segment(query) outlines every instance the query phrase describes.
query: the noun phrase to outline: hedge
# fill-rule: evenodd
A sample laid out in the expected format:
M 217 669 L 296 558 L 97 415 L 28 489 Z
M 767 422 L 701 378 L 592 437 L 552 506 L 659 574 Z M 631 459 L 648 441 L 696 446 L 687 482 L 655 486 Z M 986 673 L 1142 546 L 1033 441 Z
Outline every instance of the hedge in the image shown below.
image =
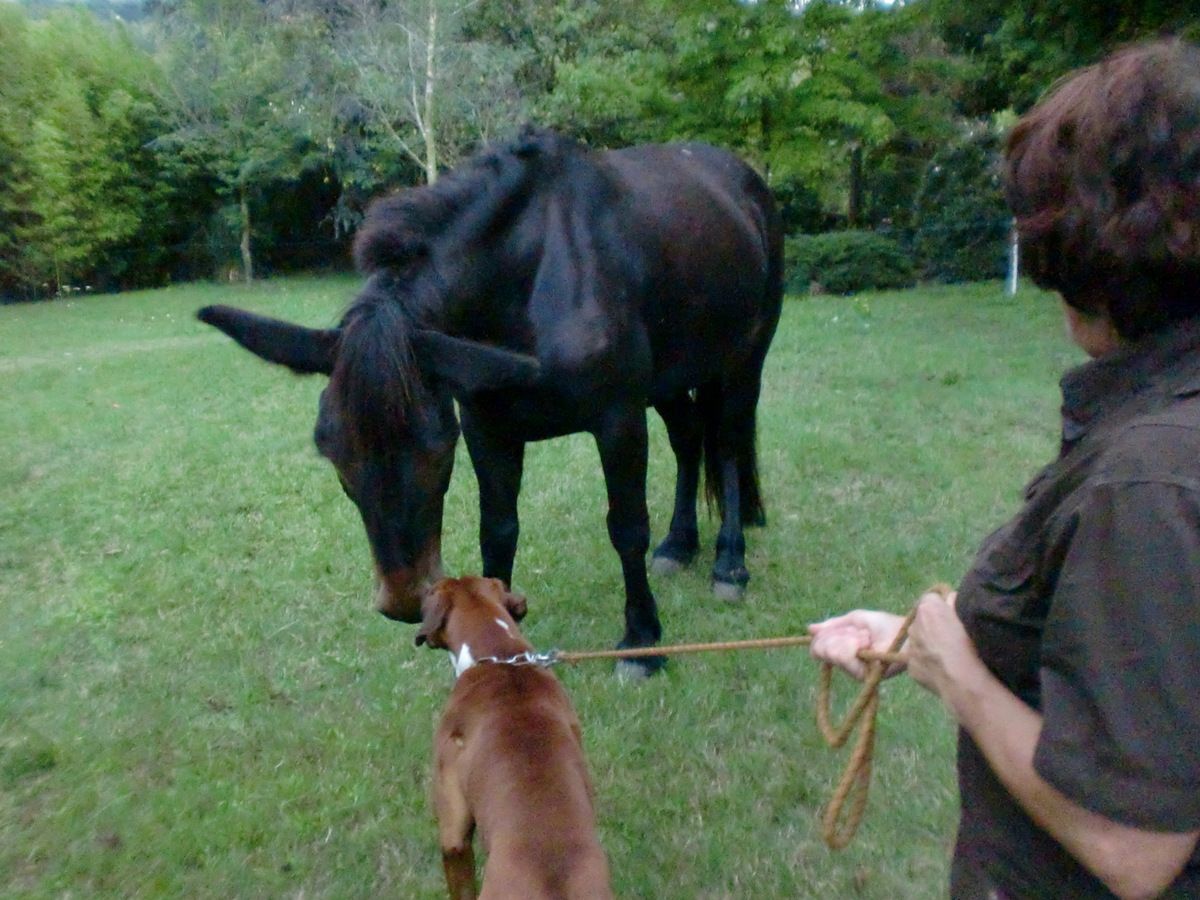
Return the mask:
M 789 238 L 785 245 L 785 255 L 788 271 L 786 282 L 788 293 L 824 293 L 849 294 L 870 289 L 892 289 L 910 287 L 916 283 L 916 273 L 909 257 L 896 241 L 884 235 L 867 231 L 843 231 L 814 235 L 800 235 Z

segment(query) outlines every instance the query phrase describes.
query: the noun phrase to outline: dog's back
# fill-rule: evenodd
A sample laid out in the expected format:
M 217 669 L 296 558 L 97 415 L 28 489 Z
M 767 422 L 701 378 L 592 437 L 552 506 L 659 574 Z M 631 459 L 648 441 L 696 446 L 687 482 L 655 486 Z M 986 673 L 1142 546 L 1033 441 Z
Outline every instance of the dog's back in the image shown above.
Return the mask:
M 456 767 L 489 857 L 483 875 L 483 897 L 561 898 L 609 896 L 607 864 L 595 832 L 593 794 L 584 756 L 579 723 L 564 689 L 551 673 L 533 666 L 481 664 L 464 673 L 456 684 L 439 730 L 436 744 L 439 770 Z
M 488 854 L 481 897 L 538 900 L 611 897 L 607 862 L 596 834 L 592 789 L 585 760 L 579 723 L 565 690 L 547 669 L 515 661 L 531 649 L 515 624 L 525 612 L 525 602 L 494 579 L 466 578 L 441 581 L 427 596 L 416 643 L 449 650 L 459 676 L 444 711 L 435 740 L 436 768 L 434 790 L 447 883 L 452 897 L 475 897 L 471 833 L 478 828 Z

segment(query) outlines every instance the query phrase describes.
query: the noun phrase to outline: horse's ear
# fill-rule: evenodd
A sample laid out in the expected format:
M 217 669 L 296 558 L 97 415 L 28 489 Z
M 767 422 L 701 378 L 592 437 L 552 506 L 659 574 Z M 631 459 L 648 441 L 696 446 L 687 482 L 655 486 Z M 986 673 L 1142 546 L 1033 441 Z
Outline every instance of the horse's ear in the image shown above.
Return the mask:
M 479 392 L 532 385 L 539 379 L 541 370 L 538 360 L 534 357 L 476 342 L 453 337 L 429 330 L 416 330 L 412 337 L 413 346 L 422 372 L 433 374 L 447 382 L 453 394 L 460 399 L 468 398 Z
M 197 318 L 227 334 L 243 347 L 263 359 L 286 366 L 300 374 L 332 374 L 340 331 L 336 329 L 313 329 L 221 305 L 205 307 L 197 311 Z

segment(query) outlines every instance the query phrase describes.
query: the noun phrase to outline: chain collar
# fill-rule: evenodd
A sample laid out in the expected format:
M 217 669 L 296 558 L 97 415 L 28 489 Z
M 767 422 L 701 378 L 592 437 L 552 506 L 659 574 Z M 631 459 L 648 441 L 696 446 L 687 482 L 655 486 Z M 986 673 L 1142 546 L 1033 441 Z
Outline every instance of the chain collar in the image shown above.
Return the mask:
M 506 665 L 524 666 L 529 665 L 547 668 L 559 662 L 559 655 L 557 651 L 551 651 L 540 653 L 533 651 L 526 651 L 510 657 L 485 657 L 475 660 L 476 664 L 488 663 Z

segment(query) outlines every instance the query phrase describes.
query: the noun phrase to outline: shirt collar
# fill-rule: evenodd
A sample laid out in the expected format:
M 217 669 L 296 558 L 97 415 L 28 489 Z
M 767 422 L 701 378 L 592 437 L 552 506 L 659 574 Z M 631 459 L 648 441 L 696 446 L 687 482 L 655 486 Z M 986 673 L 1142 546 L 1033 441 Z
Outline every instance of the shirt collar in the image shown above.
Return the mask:
M 1200 393 L 1200 317 L 1187 320 L 1145 336 L 1104 357 L 1087 362 L 1066 372 L 1061 380 L 1064 449 L 1082 437 L 1103 414 L 1115 408 L 1128 398 L 1156 386 L 1175 394 Z

